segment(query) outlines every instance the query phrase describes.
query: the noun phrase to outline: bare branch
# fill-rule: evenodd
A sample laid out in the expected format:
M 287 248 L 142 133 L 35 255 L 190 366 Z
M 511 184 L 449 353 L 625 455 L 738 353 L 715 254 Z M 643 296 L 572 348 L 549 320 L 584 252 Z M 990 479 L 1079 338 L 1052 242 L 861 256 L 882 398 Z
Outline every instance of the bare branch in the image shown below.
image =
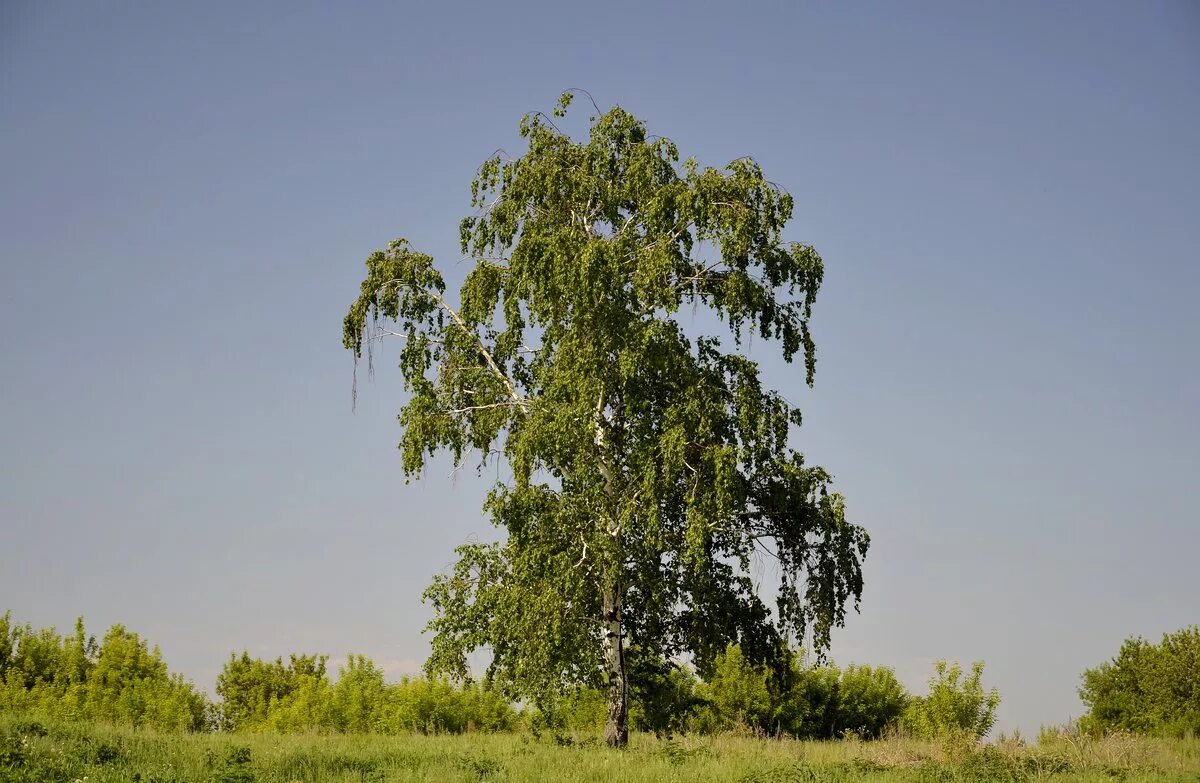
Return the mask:
M 586 540 L 584 540 L 582 534 L 580 534 L 580 539 L 583 546 L 582 553 L 579 561 L 575 564 L 575 568 L 579 568 L 585 562 L 587 555 L 587 550 L 588 548 Z
M 585 89 L 573 87 L 563 91 L 567 93 L 582 93 L 589 99 L 598 115 L 605 113 L 598 107 L 598 105 L 591 93 Z
M 520 395 L 512 381 L 502 370 L 476 331 L 469 327 L 456 310 L 448 304 L 440 294 L 431 290 L 421 291 L 434 300 L 450 317 L 458 328 L 466 335 L 473 339 L 479 352 L 487 363 L 491 371 L 504 385 L 514 404 L 523 408 L 529 405 L 530 401 Z M 398 279 L 389 282 L 403 285 L 404 281 Z
M 505 401 L 496 403 L 470 406 L 460 408 L 437 411 L 438 415 L 455 415 L 473 411 L 500 408 L 523 407 L 528 404 L 526 401 Z
M 684 284 L 689 283 L 695 284 L 707 280 L 717 268 L 725 264 L 724 260 L 718 260 L 696 274 L 685 277 L 681 277 L 676 284 L 677 289 L 684 287 Z

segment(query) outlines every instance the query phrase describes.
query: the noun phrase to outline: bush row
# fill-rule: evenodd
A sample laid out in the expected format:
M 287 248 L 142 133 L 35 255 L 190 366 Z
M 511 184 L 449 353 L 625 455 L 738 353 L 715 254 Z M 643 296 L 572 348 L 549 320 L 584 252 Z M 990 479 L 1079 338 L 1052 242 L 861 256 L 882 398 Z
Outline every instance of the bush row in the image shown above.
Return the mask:
M 390 684 L 371 659 L 353 654 L 332 678 L 324 656 L 296 655 L 271 661 L 233 654 L 218 677 L 215 702 L 178 674 L 171 674 L 158 649 L 121 625 L 112 626 L 99 642 L 86 634 L 82 620 L 65 637 L 53 629 L 14 624 L 7 613 L 0 617 L 0 712 L 178 730 L 378 732 L 382 733 L 500 731 L 524 726 L 533 729 L 592 731 L 604 723 L 605 695 L 598 689 L 579 689 L 551 703 L 520 706 L 484 686 L 411 677 Z M 779 671 L 750 662 L 738 646 L 731 646 L 702 677 L 687 666 L 633 656 L 635 688 L 630 696 L 633 727 L 658 733 L 742 730 L 817 739 L 854 735 L 869 739 L 894 729 L 922 737 L 958 736 L 980 738 L 992 728 L 1000 695 L 982 685 L 982 663 L 966 671 L 956 664 L 938 663 L 925 695 L 910 695 L 889 668 L 810 662 L 799 652 Z M 1091 710 L 1079 724 L 1084 731 L 1177 734 L 1200 732 L 1200 629 L 1192 625 L 1153 644 L 1141 638 L 1128 639 L 1114 659 L 1084 673 L 1080 695 Z
M 741 729 L 758 733 L 810 739 L 835 739 L 850 736 L 873 740 L 892 730 L 928 738 L 962 734 L 973 739 L 984 737 L 994 724 L 1000 694 L 982 689 L 982 663 L 976 663 L 966 678 L 957 664 L 938 662 L 926 696 L 912 696 L 889 668 L 854 665 L 840 668 L 831 663 L 809 662 L 803 653 L 794 653 L 780 671 L 750 662 L 736 644 L 717 657 L 711 672 L 702 680 L 688 668 L 675 668 L 660 686 L 653 678 L 643 678 L 631 709 L 635 727 L 658 732 L 677 730 L 710 733 Z M 592 722 L 603 719 L 604 701 L 598 693 L 593 699 Z
M 459 687 L 446 681 L 415 678 L 387 684 L 382 671 L 367 657 L 352 654 L 333 682 L 326 674 L 326 656 L 291 656 L 289 660 L 261 661 L 245 654 L 231 656 L 218 679 L 216 690 L 221 699 L 216 722 L 226 730 L 288 732 L 314 730 L 338 732 L 427 733 L 510 730 L 516 726 L 519 716 L 513 705 L 497 693 L 470 682 Z
M 180 675 L 170 673 L 159 649 L 119 624 L 112 627 L 99 643 L 86 634 L 82 619 L 77 621 L 73 635 L 63 636 L 53 629 L 14 624 L 9 613 L 0 616 L 0 712 L 119 724 L 163 730 L 316 731 L 378 733 L 492 731 L 511 729 L 517 724 L 518 712 L 509 701 L 479 686 L 418 678 L 385 684 L 383 672 L 364 656 L 351 655 L 335 681 L 326 674 L 326 656 L 291 656 L 289 662 L 252 659 L 246 654 L 231 656 L 218 679 L 216 691 L 221 701 L 214 702 Z

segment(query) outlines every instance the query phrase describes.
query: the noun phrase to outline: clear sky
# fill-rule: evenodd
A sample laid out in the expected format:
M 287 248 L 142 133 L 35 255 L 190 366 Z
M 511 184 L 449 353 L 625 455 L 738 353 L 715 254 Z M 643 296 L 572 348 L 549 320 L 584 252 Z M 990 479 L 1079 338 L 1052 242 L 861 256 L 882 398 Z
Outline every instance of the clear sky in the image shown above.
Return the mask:
M 987 679 L 1002 690 L 1001 727 L 1031 730 L 1081 713 L 1076 691 L 1080 670 L 1112 656 L 1128 634 L 1157 635 L 1200 620 L 1200 366 L 1200 8 L 1194 2 L 725 4 L 60 3 L 0 3 L 0 603 L 22 620 L 67 626 L 81 613 L 97 633 L 118 620 L 160 643 L 170 663 L 208 689 L 230 651 L 369 653 L 395 676 L 425 659 L 423 588 L 466 538 L 492 533 L 478 510 L 487 482 L 439 461 L 420 482 L 403 484 L 395 414 L 404 400 L 390 356 L 351 412 L 351 356 L 341 348 L 341 317 L 356 291 L 368 252 L 404 235 L 461 279 L 457 234 L 474 168 L 497 147 L 518 148 L 518 117 L 551 106 L 563 88 L 586 87 L 603 107 L 619 103 L 708 165 L 751 153 L 797 200 L 790 237 L 817 245 L 828 269 L 814 324 L 819 353 L 816 388 L 804 390 L 801 369 L 763 357 L 768 378 L 806 411 L 798 445 L 835 474 L 852 516 L 873 534 L 862 610 L 833 641 L 837 660 L 892 665 L 909 686 L 921 688 L 934 659 L 987 660 Z

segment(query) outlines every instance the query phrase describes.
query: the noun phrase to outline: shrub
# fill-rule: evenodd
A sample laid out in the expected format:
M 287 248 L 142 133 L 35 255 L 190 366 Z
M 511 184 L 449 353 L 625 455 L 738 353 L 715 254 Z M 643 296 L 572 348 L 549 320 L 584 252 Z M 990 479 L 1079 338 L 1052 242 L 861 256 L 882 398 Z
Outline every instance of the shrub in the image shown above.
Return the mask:
M 732 645 L 716 657 L 711 673 L 698 689 L 704 704 L 699 713 L 698 726 L 701 730 L 710 732 L 725 730 L 740 726 L 765 731 L 770 725 L 776 706 L 769 685 L 769 674 L 765 667 L 753 664 L 744 655 L 739 645 Z
M 513 728 L 516 723 L 516 713 L 511 704 L 498 692 L 473 683 L 457 686 L 446 680 L 419 678 L 404 678 L 399 682 L 386 687 L 380 729 L 390 734 L 411 731 L 426 733 L 459 733 L 476 730 L 483 731 L 501 731 Z
M 837 667 L 831 664 L 809 665 L 803 654 L 797 654 L 793 659 L 783 685 L 778 691 L 778 704 L 774 711 L 774 730 L 804 739 L 823 739 L 841 736 L 842 732 L 839 722 L 840 682 L 841 673 Z
M 221 725 L 231 730 L 265 730 L 283 733 L 315 730 L 342 733 L 371 733 L 496 731 L 510 729 L 516 724 L 516 712 L 510 703 L 498 693 L 471 683 L 458 687 L 445 680 L 403 678 L 399 683 L 386 683 L 383 671 L 366 656 L 351 654 L 332 682 L 326 672 L 326 656 L 292 655 L 286 664 L 281 657 L 270 663 L 243 655 L 232 656 L 218 679 L 217 692 L 223 697 Z
M 892 670 L 885 667 L 849 666 L 843 670 L 831 664 L 809 663 L 802 652 L 792 655 L 788 669 L 782 673 L 773 673 L 748 661 L 738 646 L 732 646 L 716 659 L 712 675 L 696 689 L 703 702 L 695 726 L 704 731 L 718 731 L 740 726 L 763 733 L 786 734 L 805 739 L 833 739 L 852 734 L 865 738 L 876 738 L 898 720 L 910 701 L 909 695 Z
M 330 723 L 328 727 L 340 732 L 366 733 L 378 730 L 385 704 L 385 691 L 384 672 L 365 656 L 350 654 L 346 666 L 340 669 L 338 679 L 329 691 L 330 705 L 329 713 Z
M 690 667 L 663 660 L 646 657 L 634 657 L 631 663 L 632 682 L 630 698 L 630 722 L 635 729 L 652 732 L 660 736 L 670 736 L 676 732 L 685 731 L 691 726 L 697 710 L 704 703 L 698 692 L 700 681 Z
M 1096 732 L 1120 730 L 1142 733 L 1179 735 L 1200 733 L 1200 627 L 1190 626 L 1172 634 L 1164 634 L 1161 642 L 1155 645 L 1139 637 L 1127 638 L 1114 660 L 1083 672 L 1079 694 L 1090 711 L 1082 722 L 1084 728 Z
M 939 660 L 935 665 L 935 676 L 929 681 L 929 694 L 912 700 L 904 713 L 903 722 L 908 729 L 920 737 L 946 739 L 960 736 L 976 741 L 983 738 L 994 726 L 1000 695 L 996 688 L 986 692 L 981 683 L 984 664 L 980 662 L 973 663 L 970 675 L 964 678 L 962 668 L 958 663 L 951 664 Z
M 168 730 L 200 730 L 206 727 L 209 706 L 204 696 L 179 675 L 171 675 L 157 647 L 151 649 L 145 640 L 118 624 L 110 628 L 100 645 L 86 635 L 82 619 L 77 621 L 73 635 L 63 638 L 52 628 L 33 629 L 31 625 L 14 626 L 7 612 L 0 621 L 0 708 L 15 713 L 38 713 L 60 718 L 101 721 Z
M 910 702 L 909 694 L 890 668 L 850 665 L 841 671 L 838 686 L 836 734 L 853 733 L 863 738 L 878 738 L 891 726 L 897 723 Z
M 320 690 L 321 683 L 326 683 L 326 655 L 291 655 L 286 665 L 281 657 L 272 662 L 252 658 L 244 650 L 240 657 L 233 653 L 217 679 L 216 691 L 222 700 L 220 714 L 222 727 L 228 730 L 250 730 L 267 727 L 271 720 L 272 712 L 301 691 L 305 690 L 306 704 L 310 702 L 314 692 Z

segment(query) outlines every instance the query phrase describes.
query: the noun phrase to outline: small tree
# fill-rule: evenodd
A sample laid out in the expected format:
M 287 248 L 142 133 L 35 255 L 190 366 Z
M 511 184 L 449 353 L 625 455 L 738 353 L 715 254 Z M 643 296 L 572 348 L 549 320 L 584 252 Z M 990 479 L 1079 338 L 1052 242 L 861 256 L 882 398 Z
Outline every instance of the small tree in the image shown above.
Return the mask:
M 962 667 L 957 663 L 952 664 L 939 660 L 935 665 L 935 674 L 929 682 L 929 691 L 925 696 L 913 699 L 904 716 L 904 721 L 908 728 L 919 736 L 930 738 L 966 737 L 975 740 L 982 739 L 994 727 L 1000 696 L 998 689 L 985 690 L 981 682 L 984 665 L 982 661 L 972 664 L 971 674 L 964 678 Z
M 897 723 L 910 701 L 909 694 L 890 668 L 859 665 L 850 665 L 841 671 L 838 691 L 837 732 L 851 732 L 863 738 L 878 738 L 887 729 Z
M 472 452 L 506 461 L 513 480 L 494 486 L 485 509 L 508 536 L 501 543 L 460 546 L 458 564 L 425 592 L 435 611 L 430 672 L 467 677 L 466 653 L 486 647 L 492 656 L 488 675 L 512 695 L 538 702 L 575 685 L 602 685 L 608 692 L 607 742 L 626 743 L 630 686 L 626 645 L 666 660 L 688 651 L 702 671 L 732 641 L 757 661 L 784 659 L 787 637 L 811 635 L 819 651 L 861 593 L 867 533 L 845 519 L 842 497 L 829 491 L 830 477 L 788 445 L 801 415 L 778 393 L 762 387 L 758 365 L 736 350 L 749 335 L 777 341 L 785 361 L 802 355 L 807 383 L 813 380 L 816 353 L 808 324 L 824 268 L 814 248 L 781 239 L 794 202 L 747 157 L 718 170 L 681 160 L 672 140 L 649 135 L 643 123 L 618 107 L 592 118 L 587 142 L 576 142 L 541 113 L 525 116 L 519 127 L 529 149 L 513 160 L 500 153 L 484 162 L 471 188 L 476 213 L 461 222 L 461 251 L 475 261 L 454 304 L 432 259 L 399 240 L 367 258 L 367 275 L 344 323 L 344 342 L 357 356 L 385 334 L 403 337 L 400 366 L 410 396 L 400 415 L 404 472 L 419 474 L 428 456 L 445 447 L 458 465 Z M 774 616 L 754 589 L 749 560 L 762 549 L 778 560 L 780 582 Z M 689 336 L 676 318 L 683 309 L 708 311 L 723 327 L 717 335 Z M 564 116 L 572 96 L 566 93 L 554 114 Z
M 339 669 L 338 679 L 330 691 L 332 721 L 335 728 L 340 732 L 368 733 L 377 729 L 382 716 L 385 691 L 384 672 L 369 659 L 362 655 L 349 654 L 346 666 Z
M 326 655 L 291 655 L 286 665 L 281 657 L 272 662 L 250 657 L 244 650 L 241 655 L 232 654 L 217 678 L 216 692 L 221 699 L 221 715 L 223 728 L 241 730 L 264 725 L 274 709 L 306 686 L 326 684 Z M 311 686 L 307 695 L 311 696 Z
M 743 727 L 761 731 L 771 731 L 778 699 L 773 691 L 770 672 L 763 665 L 757 665 L 746 659 L 739 645 L 732 645 L 717 657 L 711 672 L 698 689 L 705 704 L 702 727 L 711 732 L 737 727 Z
M 1122 730 L 1143 733 L 1181 734 L 1200 733 L 1200 626 L 1191 626 L 1171 634 L 1165 634 L 1157 646 L 1139 637 L 1126 639 L 1114 660 L 1084 672 L 1080 696 L 1090 710 L 1083 723 L 1086 728 L 1097 731 Z

